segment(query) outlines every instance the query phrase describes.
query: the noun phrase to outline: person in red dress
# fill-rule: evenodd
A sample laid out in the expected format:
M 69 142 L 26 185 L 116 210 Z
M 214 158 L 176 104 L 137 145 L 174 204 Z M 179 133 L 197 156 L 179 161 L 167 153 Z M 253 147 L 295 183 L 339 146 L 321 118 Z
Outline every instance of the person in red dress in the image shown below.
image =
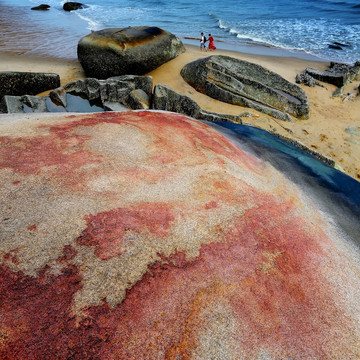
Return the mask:
M 215 50 L 216 48 L 214 44 L 214 40 L 212 36 L 211 35 L 210 33 L 208 39 L 209 43 L 208 48 L 210 50 Z

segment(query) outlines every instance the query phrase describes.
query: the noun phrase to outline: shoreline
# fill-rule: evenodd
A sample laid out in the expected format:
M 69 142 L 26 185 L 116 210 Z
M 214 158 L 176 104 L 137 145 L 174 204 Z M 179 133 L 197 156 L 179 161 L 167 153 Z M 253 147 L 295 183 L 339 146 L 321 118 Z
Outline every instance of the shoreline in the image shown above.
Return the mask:
M 254 126 L 286 139 L 300 148 L 307 148 L 312 155 L 321 157 L 335 162 L 335 167 L 360 182 L 360 165 L 357 160 L 360 156 L 360 96 L 351 101 L 344 101 L 340 98 L 335 98 L 331 96 L 336 87 L 326 83 L 324 88 L 318 87 L 312 88 L 300 85 L 307 94 L 310 105 L 310 118 L 306 120 L 295 119 L 291 122 L 280 121 L 255 110 L 221 102 L 197 92 L 181 78 L 180 71 L 185 64 L 198 58 L 213 55 L 225 55 L 256 63 L 279 74 L 289 81 L 295 84 L 295 76 L 307 67 L 313 67 L 322 71 L 328 66 L 328 62 L 313 60 L 302 59 L 294 57 L 264 55 L 244 53 L 238 51 L 218 49 L 213 52 L 200 52 L 199 47 L 184 43 L 186 50 L 183 54 L 161 66 L 148 74 L 153 77 L 154 86 L 159 83 L 165 84 L 180 93 L 188 96 L 197 102 L 203 109 L 220 113 L 237 115 L 244 111 L 248 111 L 254 116 L 243 119 L 244 125 Z M 65 85 L 68 82 L 86 77 L 77 59 L 65 59 L 53 57 L 18 55 L 0 52 L 0 71 L 54 72 L 60 75 L 61 85 Z M 347 86 L 343 93 L 354 91 L 353 88 L 360 85 L 358 80 Z
M 311 61 L 314 62 L 329 62 L 333 60 L 323 59 L 317 56 L 307 53 L 304 51 L 292 51 L 288 49 L 271 46 L 269 45 L 253 43 L 250 42 L 238 44 L 232 44 L 226 41 L 220 40 L 215 39 L 214 43 L 216 46 L 218 51 L 227 51 L 252 55 L 269 56 L 291 58 Z M 180 38 L 184 45 L 198 47 L 199 41 L 195 38 L 186 37 L 184 38 Z
M 55 58 L 67 60 L 77 60 L 76 48 L 78 42 L 83 36 L 87 35 L 91 32 L 88 21 L 84 18 L 75 13 L 69 12 L 65 12 L 55 8 L 50 11 L 29 11 L 30 7 L 19 7 L 0 4 L 0 20 L 2 31 L 0 34 L 0 53 L 4 53 L 34 57 Z M 249 54 L 254 55 L 284 57 L 298 59 L 320 62 L 328 62 L 333 61 L 330 59 L 324 59 L 301 50 L 295 50 L 277 47 L 261 43 L 249 42 L 243 41 L 234 42 L 228 39 L 215 39 L 215 44 L 219 51 L 229 51 Z M 196 37 L 182 36 L 175 33 L 185 45 L 198 47 L 199 42 Z M 49 28 L 48 23 L 52 23 L 55 25 Z M 21 23 L 18 19 L 22 19 Z

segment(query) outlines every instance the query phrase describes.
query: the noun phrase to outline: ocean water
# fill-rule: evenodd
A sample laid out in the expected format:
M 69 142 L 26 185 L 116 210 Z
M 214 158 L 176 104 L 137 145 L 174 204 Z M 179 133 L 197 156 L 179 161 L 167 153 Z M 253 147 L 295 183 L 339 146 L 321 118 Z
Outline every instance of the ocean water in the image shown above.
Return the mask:
M 252 53 L 265 53 L 298 57 L 313 56 L 320 60 L 352 63 L 360 59 L 360 4 L 359 0 L 238 0 L 206 1 L 174 0 L 170 1 L 158 0 L 82 0 L 88 7 L 69 13 L 63 12 L 62 7 L 64 1 L 58 0 L 39 1 L 35 0 L 0 0 L 0 25 L 9 29 L 7 35 L 14 35 L 15 28 L 25 36 L 25 40 L 16 40 L 6 44 L 6 34 L 0 35 L 0 50 L 16 50 L 16 46 L 25 48 L 25 52 L 76 58 L 76 46 L 79 39 L 93 30 L 99 30 L 105 28 L 147 25 L 160 27 L 173 33 L 180 37 L 184 43 L 199 44 L 193 38 L 197 38 L 201 32 L 214 35 L 216 47 Z M 46 2 L 52 8 L 45 12 L 29 11 L 30 7 Z M 30 40 L 28 31 L 36 31 L 38 38 L 30 38 L 35 45 L 24 47 Z M 342 50 L 328 48 L 333 42 L 343 44 Z M 46 34 L 52 37 L 46 39 Z

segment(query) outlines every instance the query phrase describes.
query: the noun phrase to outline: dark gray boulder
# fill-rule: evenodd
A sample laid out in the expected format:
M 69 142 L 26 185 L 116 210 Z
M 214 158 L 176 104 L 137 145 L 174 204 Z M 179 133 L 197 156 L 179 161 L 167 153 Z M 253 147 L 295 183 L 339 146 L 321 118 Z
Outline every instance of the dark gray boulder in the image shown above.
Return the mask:
M 343 95 L 343 91 L 346 85 L 355 79 L 357 79 L 360 73 L 360 62 L 358 61 L 353 64 L 354 65 L 339 63 L 331 62 L 327 69 L 323 71 L 310 68 L 306 68 L 301 74 L 296 76 L 296 82 L 311 86 L 317 85 L 322 86 L 318 81 L 328 83 L 337 86 L 337 89 L 333 93 L 334 97 Z
M 357 77 L 360 73 L 360 63 L 358 60 L 354 65 L 346 64 L 331 62 L 328 68 L 324 71 L 322 71 L 310 68 L 306 68 L 305 72 L 315 79 L 324 82 L 335 85 L 340 88 L 344 86 Z
M 307 97 L 304 91 L 299 87 L 286 80 L 279 75 L 259 65 L 226 56 L 215 55 L 192 62 L 184 66 L 181 72 L 182 78 L 198 91 L 218 100 L 236 105 L 249 107 L 270 115 L 276 118 L 287 121 L 292 121 L 290 114 L 298 118 L 307 119 L 309 116 L 309 105 Z
M 50 5 L 45 4 L 41 4 L 37 6 L 31 8 L 31 10 L 39 10 L 44 11 L 49 10 L 50 6 Z
M 128 74 L 137 75 L 143 75 L 155 69 L 164 63 L 174 58 L 185 51 L 183 44 L 176 36 L 168 32 L 157 27 L 144 27 L 131 27 L 120 29 L 118 28 L 106 29 L 94 32 L 80 39 L 77 49 L 78 58 L 87 76 L 100 79 L 105 79 L 111 77 Z
M 110 78 L 107 79 L 107 82 L 112 81 L 121 81 L 125 82 L 129 84 L 134 88 L 132 89 L 140 89 L 144 91 L 150 99 L 153 89 L 153 84 L 152 77 L 150 76 L 127 75 L 121 75 L 123 76 L 118 76 Z
M 305 68 L 305 72 L 313 78 L 322 82 L 328 83 L 334 85 L 338 87 L 341 87 L 345 85 L 349 80 L 349 73 L 346 71 L 328 70 L 322 71 L 310 68 Z
M 186 95 L 182 95 L 178 93 L 169 87 L 165 85 L 161 84 L 157 84 L 154 89 L 152 101 L 151 108 L 155 110 L 161 110 L 174 112 L 183 114 L 194 118 L 198 118 L 201 110 L 200 106 L 196 102 Z
M 83 97 L 89 100 L 98 100 L 103 103 L 108 102 L 120 103 L 124 104 L 130 93 L 134 90 L 141 90 L 146 95 L 148 103 L 151 97 L 152 89 L 152 78 L 148 76 L 126 75 L 128 76 L 121 76 L 109 78 L 105 80 L 99 80 L 95 78 L 87 78 L 78 80 L 67 84 L 50 92 L 51 99 L 65 107 L 67 106 L 66 99 L 66 94 L 69 93 L 75 94 Z
M 150 98 L 143 90 L 139 89 L 134 89 L 136 90 L 132 90 L 123 100 L 122 103 L 123 105 L 128 107 L 128 108 L 136 110 L 137 109 L 141 109 L 146 110 L 150 108 Z
M 25 112 L 23 110 L 21 98 L 20 96 L 16 96 L 6 95 L 4 96 L 3 96 L 0 102 L 0 112 L 3 113 L 21 113 Z
M 178 93 L 169 87 L 165 85 L 161 84 L 157 84 L 154 89 L 152 100 L 151 109 L 169 111 L 178 113 L 186 115 L 200 120 L 215 121 L 229 121 L 239 123 L 241 123 L 241 119 L 240 116 L 210 112 L 204 110 L 193 100 L 189 97 Z
M 15 96 L 5 95 L 2 99 L 0 103 L 0 112 L 5 113 L 37 113 L 48 112 L 46 102 L 47 96 L 33 96 L 29 95 L 19 96 Z
M 328 48 L 336 50 L 343 50 L 343 49 L 340 45 L 334 44 L 328 44 Z
M 0 72 L 0 98 L 5 95 L 12 95 L 16 96 L 25 95 L 35 95 L 48 90 L 54 89 L 60 86 L 60 77 L 58 74 L 50 73 L 17 72 L 16 72 Z
M 316 80 L 311 76 L 304 70 L 302 73 L 296 75 L 295 82 L 299 84 L 303 84 L 310 87 L 321 86 L 319 87 L 324 87 L 320 82 Z
M 121 111 L 133 109 L 149 109 L 152 93 L 152 78 L 148 76 L 127 75 L 110 78 L 106 80 L 100 80 L 93 78 L 87 78 L 78 80 L 57 88 L 50 92 L 48 96 L 43 97 L 37 96 L 10 96 L 6 95 L 0 103 L 0 112 L 7 113 L 40 112 L 89 112 L 112 111 Z
M 77 2 L 67 2 L 63 4 L 63 9 L 66 11 L 71 11 L 80 9 L 84 7 L 85 6 L 81 3 Z

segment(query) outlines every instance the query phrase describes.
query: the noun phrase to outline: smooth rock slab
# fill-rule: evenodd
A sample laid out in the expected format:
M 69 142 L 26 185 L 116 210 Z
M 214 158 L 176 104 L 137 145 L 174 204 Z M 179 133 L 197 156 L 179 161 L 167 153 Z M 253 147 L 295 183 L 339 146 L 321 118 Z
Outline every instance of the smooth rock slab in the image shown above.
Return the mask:
M 107 29 L 96 31 L 80 39 L 77 50 L 78 54 L 78 58 L 87 76 L 101 79 L 105 79 L 110 77 L 129 74 L 132 75 L 143 75 L 155 69 L 166 62 L 176 57 L 181 53 L 185 51 L 183 44 L 176 36 L 164 30 L 157 27 L 144 27 L 129 27 L 121 29 L 117 28 Z
M 196 60 L 184 66 L 181 72 L 182 78 L 198 91 L 218 100 L 236 105 L 249 107 L 265 113 L 282 120 L 291 121 L 289 114 L 296 117 L 306 119 L 309 117 L 309 105 L 307 97 L 305 93 L 302 89 L 286 80 L 279 75 L 259 65 L 227 56 L 216 55 L 205 58 Z
M 336 227 L 336 223 L 324 209 L 317 206 L 316 194 L 307 191 L 308 185 L 294 184 L 267 162 L 263 162 L 206 125 L 178 113 L 138 112 L 73 115 L 3 115 L 0 120 L 0 300 L 0 359 L 191 359 L 238 359 L 280 358 L 305 359 L 355 359 L 360 357 L 359 296 L 360 285 L 359 248 Z

